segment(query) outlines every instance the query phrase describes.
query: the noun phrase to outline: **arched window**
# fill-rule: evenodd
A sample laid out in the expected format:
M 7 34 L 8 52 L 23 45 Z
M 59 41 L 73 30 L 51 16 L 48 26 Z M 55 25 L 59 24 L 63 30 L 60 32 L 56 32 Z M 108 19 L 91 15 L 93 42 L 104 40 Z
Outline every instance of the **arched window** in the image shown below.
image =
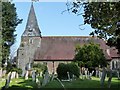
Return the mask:
M 112 61 L 112 69 L 114 69 L 114 61 Z
M 118 67 L 118 62 L 116 60 L 116 70 Z

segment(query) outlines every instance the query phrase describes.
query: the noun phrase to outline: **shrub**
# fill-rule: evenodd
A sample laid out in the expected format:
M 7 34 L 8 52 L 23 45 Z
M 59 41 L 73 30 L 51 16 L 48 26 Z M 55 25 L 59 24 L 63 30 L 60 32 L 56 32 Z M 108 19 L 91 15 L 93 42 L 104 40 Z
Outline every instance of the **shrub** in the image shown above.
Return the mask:
M 70 78 L 72 78 L 74 74 L 76 77 L 79 77 L 80 73 L 79 75 L 79 69 L 77 65 L 73 63 L 63 64 L 65 63 L 60 63 L 58 66 L 57 70 L 58 78 L 61 79 L 68 79 L 68 75 L 67 72 L 69 72 Z

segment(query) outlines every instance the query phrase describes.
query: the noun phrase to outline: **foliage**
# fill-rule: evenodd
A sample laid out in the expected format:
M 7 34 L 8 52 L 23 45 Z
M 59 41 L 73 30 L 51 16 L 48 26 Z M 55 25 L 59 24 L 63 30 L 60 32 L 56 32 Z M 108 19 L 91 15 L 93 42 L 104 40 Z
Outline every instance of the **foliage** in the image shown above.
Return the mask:
M 104 55 L 102 49 L 99 48 L 101 47 L 97 44 L 92 43 L 86 44 L 88 45 L 85 44 L 84 46 L 80 47 L 80 46 L 75 48 L 77 49 L 75 50 L 76 54 L 74 60 L 77 61 L 80 66 L 91 67 L 98 67 L 99 65 L 104 66 L 106 66 L 107 63 Z
M 47 66 L 44 64 L 38 63 L 34 64 L 36 63 L 33 64 L 33 69 L 35 69 L 38 73 L 43 72 L 44 74 L 47 69 Z
M 71 3 L 72 4 L 67 4 L 68 8 L 68 11 L 72 11 L 72 13 L 74 13 L 78 15 L 82 15 L 84 19 L 84 25 L 87 24 L 91 25 L 91 27 L 95 30 L 89 34 L 91 35 L 95 35 L 99 37 L 100 38 L 102 38 L 108 40 L 108 46 L 110 43 L 110 47 L 112 44 L 112 46 L 116 46 L 119 50 L 120 51 L 120 24 L 118 28 L 117 23 L 118 22 L 120 22 L 120 2 L 95 2 L 91 0 L 90 2 L 84 2 L 84 0 L 76 0 Z M 83 13 L 80 12 L 81 8 L 83 8 Z M 109 42 L 109 40 L 110 38 L 111 39 L 110 41 L 112 42 Z
M 71 79 L 73 75 L 73 74 L 77 77 L 79 77 L 79 69 L 76 64 L 72 63 L 64 64 L 65 63 L 60 63 L 58 66 L 57 70 L 58 78 L 61 79 L 68 79 L 68 75 L 67 72 L 69 72 L 70 76 Z
M 16 12 L 15 4 L 14 4 L 10 2 L 2 2 L 2 54 L 3 60 L 9 59 L 8 58 L 10 51 L 10 46 L 14 44 L 15 40 L 16 34 L 13 33 L 17 30 L 15 30 L 19 23 L 20 24 L 22 21 L 22 19 L 19 19 Z M 5 43 L 6 41 L 9 42 L 9 45 L 8 45 Z

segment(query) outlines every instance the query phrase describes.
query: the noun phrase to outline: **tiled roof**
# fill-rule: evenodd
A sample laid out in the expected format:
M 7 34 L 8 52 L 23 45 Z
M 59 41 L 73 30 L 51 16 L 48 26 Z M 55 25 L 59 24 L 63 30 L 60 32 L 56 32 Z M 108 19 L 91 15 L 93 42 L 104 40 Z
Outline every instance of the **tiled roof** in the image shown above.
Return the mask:
M 105 57 L 109 60 L 111 60 L 111 54 L 113 53 L 110 53 L 110 55 L 108 55 L 107 50 L 109 47 L 107 46 L 106 45 L 105 41 L 102 40 L 97 38 L 98 37 L 93 37 L 95 38 L 88 36 L 45 36 L 43 37 L 42 37 L 41 41 L 41 45 L 36 51 L 34 56 L 34 60 L 38 61 L 41 60 L 45 60 L 49 61 L 50 60 L 73 60 L 75 53 L 75 46 L 78 44 L 82 46 L 85 44 L 86 44 L 92 41 L 96 43 L 100 44 L 100 48 L 104 50 L 103 51 L 105 55 Z M 116 56 L 116 52 L 112 52 L 114 53 L 112 57 L 115 56 Z

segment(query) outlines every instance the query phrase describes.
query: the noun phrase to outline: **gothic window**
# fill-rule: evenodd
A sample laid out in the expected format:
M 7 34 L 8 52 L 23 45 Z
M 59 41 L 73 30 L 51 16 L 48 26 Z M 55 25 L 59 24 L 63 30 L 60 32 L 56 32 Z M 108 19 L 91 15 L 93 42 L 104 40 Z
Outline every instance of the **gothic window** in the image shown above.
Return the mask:
M 116 60 L 116 68 L 118 68 L 118 62 Z
M 112 61 L 112 69 L 114 69 L 114 61 Z

